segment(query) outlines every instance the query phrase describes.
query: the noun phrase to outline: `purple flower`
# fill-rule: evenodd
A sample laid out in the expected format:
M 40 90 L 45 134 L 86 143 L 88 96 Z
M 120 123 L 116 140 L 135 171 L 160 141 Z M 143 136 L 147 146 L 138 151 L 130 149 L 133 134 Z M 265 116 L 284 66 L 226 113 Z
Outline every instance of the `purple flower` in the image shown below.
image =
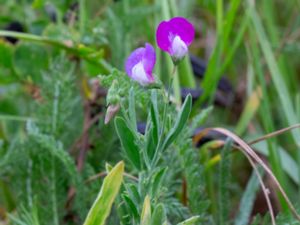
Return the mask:
M 144 86 L 146 85 L 154 82 L 154 77 L 152 73 L 156 60 L 156 56 L 155 51 L 152 45 L 146 43 L 144 49 L 143 47 L 135 49 L 126 60 L 125 69 L 128 76 L 140 83 L 140 84 Z
M 157 29 L 156 36 L 157 43 L 160 49 L 169 53 L 171 56 L 174 62 L 176 62 L 183 58 L 187 54 L 188 50 L 188 46 L 192 43 L 195 35 L 195 31 L 193 25 L 189 21 L 184 18 L 180 17 L 175 17 L 168 21 L 164 21 L 160 23 Z

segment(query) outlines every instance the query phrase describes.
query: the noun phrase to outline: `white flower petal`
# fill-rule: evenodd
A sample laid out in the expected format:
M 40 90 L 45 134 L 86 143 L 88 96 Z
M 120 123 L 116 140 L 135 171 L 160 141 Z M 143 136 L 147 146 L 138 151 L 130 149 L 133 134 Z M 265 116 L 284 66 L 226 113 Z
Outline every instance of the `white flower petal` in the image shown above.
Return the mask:
M 174 59 L 179 60 L 183 58 L 187 53 L 188 52 L 188 48 L 184 41 L 177 35 L 173 39 L 171 48 L 172 56 Z
M 132 69 L 132 76 L 131 74 L 132 79 L 136 80 L 137 81 L 142 85 L 144 85 L 148 84 L 152 82 L 148 77 L 145 70 L 142 62 L 140 62 L 136 64 Z

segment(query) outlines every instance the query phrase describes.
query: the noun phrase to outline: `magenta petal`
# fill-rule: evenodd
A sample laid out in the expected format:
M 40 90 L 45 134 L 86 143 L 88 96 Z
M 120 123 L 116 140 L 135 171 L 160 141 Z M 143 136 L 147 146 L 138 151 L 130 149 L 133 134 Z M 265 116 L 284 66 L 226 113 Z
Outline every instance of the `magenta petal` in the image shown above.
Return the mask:
M 147 43 L 145 45 L 145 50 L 143 58 L 143 62 L 144 68 L 147 74 L 152 76 L 152 72 L 155 64 L 156 62 L 156 56 L 155 51 L 152 45 L 151 45 Z
M 160 23 L 157 29 L 156 36 L 157 43 L 159 47 L 160 48 L 164 51 L 170 52 L 172 41 L 173 39 L 176 35 L 180 37 L 183 42 L 188 46 L 192 43 L 193 40 L 195 35 L 195 31 L 193 26 L 189 21 L 184 18 L 180 17 L 175 17 L 168 21 L 164 21 Z
M 139 48 L 138 48 L 132 52 L 128 58 L 127 58 L 125 66 L 126 73 L 131 77 L 132 75 L 132 70 L 134 66 L 143 60 L 144 52 L 145 52 L 145 48 L 141 48 L 143 47 Z
M 175 17 L 170 20 L 171 30 L 170 28 L 171 33 L 172 33 L 179 36 L 186 44 L 188 46 L 191 44 L 193 40 L 195 35 L 195 31 L 193 26 L 189 21 L 184 18 L 180 17 Z
M 171 45 L 171 40 L 169 36 L 170 34 L 170 29 L 169 22 L 164 21 L 160 23 L 157 29 L 156 36 L 156 40 L 159 48 L 163 50 L 164 51 L 168 51 Z
M 142 85 L 145 85 L 154 82 L 154 77 L 152 73 L 156 60 L 156 56 L 155 51 L 152 45 L 146 43 L 144 48 L 139 48 L 133 51 L 127 59 L 126 61 L 125 68 L 127 74 L 133 79 L 137 81 Z

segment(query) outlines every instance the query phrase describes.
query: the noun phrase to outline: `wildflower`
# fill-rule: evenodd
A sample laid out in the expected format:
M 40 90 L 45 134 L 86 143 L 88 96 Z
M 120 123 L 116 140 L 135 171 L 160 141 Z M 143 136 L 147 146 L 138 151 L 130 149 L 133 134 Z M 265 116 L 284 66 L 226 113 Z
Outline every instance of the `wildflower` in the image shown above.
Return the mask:
M 144 86 L 146 85 L 154 82 L 154 76 L 152 73 L 156 60 L 156 56 L 155 51 L 152 45 L 151 45 L 147 43 L 146 42 L 145 47 L 138 48 L 132 52 L 126 61 L 125 68 L 127 75 Z
M 172 58 L 174 63 L 176 63 L 182 59 L 188 52 L 188 47 L 193 41 L 195 35 L 195 31 L 193 25 L 189 21 L 184 18 L 180 17 L 175 17 L 167 21 L 162 21 L 159 25 L 157 29 L 156 36 L 157 43 L 160 49 L 169 53 Z

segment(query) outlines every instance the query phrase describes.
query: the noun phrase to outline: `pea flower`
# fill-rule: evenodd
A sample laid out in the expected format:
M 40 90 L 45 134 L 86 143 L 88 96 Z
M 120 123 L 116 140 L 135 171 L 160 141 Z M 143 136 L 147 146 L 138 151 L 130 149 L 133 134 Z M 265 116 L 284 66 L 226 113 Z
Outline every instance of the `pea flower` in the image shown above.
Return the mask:
M 145 47 L 141 47 L 134 50 L 126 60 L 125 69 L 129 77 L 138 82 L 143 86 L 154 82 L 154 76 L 152 73 L 154 66 L 156 62 L 156 56 L 155 51 L 152 45 L 147 43 L 146 42 Z
M 193 41 L 195 35 L 195 31 L 193 25 L 189 21 L 184 18 L 180 17 L 175 17 L 167 21 L 162 21 L 159 25 L 157 29 L 156 36 L 157 43 L 160 49 L 169 53 L 172 58 L 174 63 L 176 63 L 182 59 L 188 52 L 188 47 Z

